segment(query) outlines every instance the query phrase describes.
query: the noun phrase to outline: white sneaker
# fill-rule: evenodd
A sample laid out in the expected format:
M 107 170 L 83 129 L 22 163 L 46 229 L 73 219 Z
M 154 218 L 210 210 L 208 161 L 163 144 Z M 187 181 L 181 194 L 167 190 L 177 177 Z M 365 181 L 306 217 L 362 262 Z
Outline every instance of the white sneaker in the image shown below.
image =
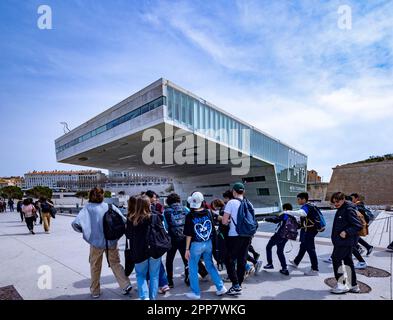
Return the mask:
M 255 266 L 255 274 L 257 274 L 261 271 L 263 264 L 263 262 L 262 261 L 258 261 Z
M 98 299 L 100 296 L 100 294 L 97 294 L 93 295 L 93 294 L 90 296 L 94 299 Z
M 295 260 L 289 260 L 290 265 L 295 268 L 298 268 L 298 265 L 293 261 Z
M 343 294 L 349 292 L 350 289 L 346 285 L 339 283 L 337 283 L 336 287 L 332 289 L 331 288 L 331 293 L 336 294 Z
M 307 276 L 319 276 L 319 271 L 318 271 L 311 269 L 308 271 L 304 272 L 304 275 Z
M 368 266 L 366 262 L 359 262 L 355 265 L 355 269 L 363 270 L 367 268 L 367 266 Z
M 332 263 L 332 259 L 330 256 L 329 258 L 322 260 L 326 263 L 332 264 L 330 263 Z
M 190 292 L 188 293 L 186 293 L 186 297 L 192 300 L 200 300 L 201 298 L 201 296 L 199 295 L 194 294 L 196 293 Z
M 224 285 L 223 288 L 220 290 L 216 291 L 216 295 L 218 296 L 222 296 L 222 295 L 226 294 L 227 290 Z
M 352 286 L 349 290 L 349 292 L 354 293 L 360 293 L 361 290 L 360 289 L 359 285 L 355 285 L 357 286 Z

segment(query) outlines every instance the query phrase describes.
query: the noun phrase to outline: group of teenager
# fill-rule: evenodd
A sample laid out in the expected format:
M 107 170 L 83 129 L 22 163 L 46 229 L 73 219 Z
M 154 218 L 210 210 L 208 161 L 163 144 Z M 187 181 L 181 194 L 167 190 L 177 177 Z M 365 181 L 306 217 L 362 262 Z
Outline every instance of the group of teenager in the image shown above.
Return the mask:
M 223 200 L 216 199 L 208 205 L 202 193 L 194 192 L 188 197 L 186 206 L 182 206 L 182 200 L 178 194 L 172 193 L 167 197 L 165 207 L 160 203 L 156 192 L 150 191 L 129 198 L 127 213 L 122 213 L 117 207 L 104 202 L 104 191 L 99 188 L 92 189 L 89 194 L 89 201 L 72 223 L 73 230 L 83 233 L 83 238 L 90 244 L 91 294 L 94 299 L 100 297 L 100 277 L 103 257 L 104 253 L 122 291 L 126 295 L 133 289 L 128 277 L 135 269 L 139 297 L 143 300 L 153 300 L 157 298 L 158 293 L 164 293 L 174 287 L 174 275 L 173 264 L 177 251 L 181 255 L 184 267 L 184 283 L 191 288 L 185 295 L 191 299 L 201 299 L 199 281 L 209 279 L 215 286 L 217 296 L 227 295 L 236 296 L 242 294 L 242 284 L 249 268 L 248 260 L 257 274 L 262 269 L 262 263 L 252 245 L 252 239 L 258 226 L 252 204 L 245 197 L 245 186 L 241 183 L 236 183 L 232 189 L 223 194 Z M 311 268 L 303 274 L 316 277 L 319 273 L 318 261 L 315 245 L 315 238 L 326 226 L 322 214 L 318 208 L 309 202 L 307 193 L 301 193 L 296 197 L 300 210 L 293 210 L 291 203 L 284 204 L 283 211 L 278 215 L 264 220 L 278 225 L 266 248 L 267 263 L 263 269 L 273 269 L 272 248 L 277 245 L 277 253 L 281 266 L 280 273 L 287 276 L 290 274 L 284 253 L 284 248 L 289 239 L 296 240 L 300 228 L 300 247 L 297 256 L 288 262 L 293 268 L 297 268 L 306 253 L 310 256 Z M 338 192 L 332 195 L 331 201 L 337 209 L 333 224 L 331 238 L 334 246 L 331 258 L 337 283 L 331 293 L 359 292 L 352 256 L 358 249 L 360 231 L 364 228 L 363 219 L 358 216 L 359 211 L 365 214 L 357 194 L 352 195 L 354 201 L 348 201 L 343 193 Z M 108 212 L 112 212 L 123 226 L 126 238 L 125 261 L 125 268 L 121 265 L 117 239 L 107 239 L 105 228 Z M 227 289 L 219 272 L 225 267 L 231 286 Z M 352 275 L 347 278 L 343 277 L 342 263 L 347 266 Z M 373 247 L 369 246 L 367 254 L 371 253 Z M 165 266 L 162 259 L 166 253 Z M 345 283 L 346 279 L 350 279 L 350 283 Z
M 40 197 L 39 200 L 35 201 L 31 198 L 26 198 L 17 202 L 17 212 L 20 214 L 21 222 L 25 221 L 26 225 L 28 229 L 31 234 L 35 235 L 34 226 L 38 224 L 37 220 L 39 219 L 39 224 L 43 225 L 45 233 L 49 234 L 50 230 L 51 218 L 55 216 L 55 212 L 54 205 L 52 201 L 44 197 Z
M 91 294 L 94 299 L 100 297 L 100 275 L 103 255 L 106 254 L 108 262 L 124 294 L 128 294 L 132 288 L 128 277 L 135 269 L 139 296 L 142 300 L 156 299 L 158 293 L 164 293 L 174 287 L 174 278 L 173 263 L 176 253 L 179 252 L 184 266 L 184 282 L 191 290 L 185 295 L 191 299 L 201 299 L 199 280 L 209 280 L 214 283 L 217 295 L 240 295 L 242 291 L 242 284 L 249 269 L 247 261 L 253 263 L 252 267 L 256 273 L 262 268 L 262 262 L 258 260 L 260 256 L 251 245 L 252 237 L 258 227 L 252 205 L 244 196 L 245 188 L 242 183 L 236 183 L 232 190 L 225 192 L 223 200 L 217 199 L 210 204 L 206 202 L 202 193 L 194 192 L 187 198 L 187 205 L 183 206 L 179 194 L 173 193 L 167 197 L 165 207 L 161 205 L 155 192 L 149 191 L 129 198 L 126 216 L 119 209 L 104 202 L 104 191 L 99 188 L 92 189 L 89 194 L 89 201 L 72 223 L 73 230 L 83 233 L 83 238 L 90 244 Z M 126 237 L 126 257 L 125 268 L 121 265 L 117 240 L 108 240 L 104 226 L 109 211 L 115 212 L 125 224 L 124 233 Z M 247 229 L 247 222 L 238 220 L 238 212 L 241 207 L 250 214 L 251 221 L 248 225 L 251 229 Z M 225 266 L 228 280 L 233 285 L 227 290 L 219 273 Z M 163 261 L 164 253 L 166 256 L 165 267 Z M 162 242 L 157 244 L 157 239 Z

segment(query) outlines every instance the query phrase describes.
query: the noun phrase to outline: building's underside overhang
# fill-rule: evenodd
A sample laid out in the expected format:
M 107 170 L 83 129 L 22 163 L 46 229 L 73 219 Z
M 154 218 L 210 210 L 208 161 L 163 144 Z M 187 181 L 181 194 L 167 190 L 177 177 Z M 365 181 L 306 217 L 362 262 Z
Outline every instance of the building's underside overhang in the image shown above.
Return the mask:
M 198 158 L 202 164 L 197 164 L 196 155 L 193 163 L 176 164 L 176 161 L 172 163 L 168 163 L 165 159 L 164 153 L 165 148 L 170 148 L 170 152 L 180 155 L 181 151 L 176 151 L 176 147 L 182 142 L 174 142 L 174 148 L 170 147 L 170 143 L 174 136 L 165 137 L 165 129 L 168 124 L 162 123 L 149 129 L 158 129 L 164 138 L 162 145 L 163 154 L 161 163 L 146 164 L 142 158 L 144 148 L 150 143 L 142 140 L 143 131 L 141 131 L 105 144 L 77 153 L 63 159 L 59 159 L 59 162 L 76 165 L 107 169 L 117 171 L 131 171 L 137 173 L 152 175 L 177 177 L 188 176 L 195 176 L 220 173 L 226 173 L 231 174 L 232 168 L 240 167 L 239 162 L 242 155 L 239 152 L 238 156 L 230 158 L 227 164 L 220 160 L 227 158 L 230 153 L 228 148 L 214 142 L 209 142 L 210 145 L 209 150 L 215 150 L 215 154 L 206 150 L 204 158 Z M 252 157 L 250 157 L 250 168 L 269 167 L 273 165 Z M 190 131 L 186 133 L 196 141 L 196 135 Z M 172 127 L 174 132 L 180 128 Z

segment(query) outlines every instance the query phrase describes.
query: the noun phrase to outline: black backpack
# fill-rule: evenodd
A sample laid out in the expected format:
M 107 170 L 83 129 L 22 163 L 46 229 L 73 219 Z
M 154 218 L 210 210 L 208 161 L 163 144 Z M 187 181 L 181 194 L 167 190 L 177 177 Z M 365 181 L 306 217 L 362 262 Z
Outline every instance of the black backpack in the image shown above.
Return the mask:
M 163 223 L 160 217 L 156 214 L 151 214 L 151 220 L 150 224 L 148 228 L 147 237 L 147 248 L 149 257 L 157 259 L 164 255 L 168 251 L 172 248 L 170 235 L 166 231 L 164 227 Z
M 121 216 L 117 212 L 113 210 L 112 204 L 108 204 L 108 211 L 104 214 L 103 221 L 103 229 L 104 235 L 106 242 L 106 255 L 108 263 L 109 268 L 111 266 L 110 265 L 108 257 L 108 241 L 111 240 L 119 240 L 125 233 L 125 225 L 124 221 Z
M 282 238 L 290 240 L 296 240 L 298 235 L 298 230 L 299 226 L 297 222 L 296 218 L 290 215 L 287 215 L 287 219 L 282 221 L 282 224 L 278 232 L 279 236 Z

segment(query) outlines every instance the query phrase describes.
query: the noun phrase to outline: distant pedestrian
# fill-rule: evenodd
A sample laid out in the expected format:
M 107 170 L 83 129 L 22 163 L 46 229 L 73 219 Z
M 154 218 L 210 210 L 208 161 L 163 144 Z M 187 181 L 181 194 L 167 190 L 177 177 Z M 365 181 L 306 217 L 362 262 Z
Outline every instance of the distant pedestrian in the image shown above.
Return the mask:
M 20 214 L 21 222 L 25 221 L 24 220 L 24 215 L 22 210 L 23 202 L 24 201 L 20 200 L 17 203 L 17 212 L 21 213 Z
M 109 209 L 109 205 L 104 202 L 104 191 L 100 188 L 93 188 L 89 194 L 89 201 L 80 212 L 71 225 L 75 231 L 83 233 L 83 239 L 90 244 L 90 254 L 89 258 L 91 275 L 91 280 L 90 291 L 93 298 L 99 298 L 101 293 L 100 288 L 100 282 L 103 254 L 105 253 L 110 264 L 110 267 L 124 295 L 127 295 L 132 289 L 131 283 L 125 275 L 124 269 L 120 262 L 119 250 L 117 244 L 118 240 L 108 240 L 108 250 L 106 250 L 106 242 L 103 229 L 103 219 L 105 214 Z M 112 210 L 116 212 L 123 219 L 125 225 L 126 219 L 118 209 L 112 205 Z
M 184 234 L 186 237 L 186 252 L 185 256 L 189 263 L 190 287 L 192 291 L 186 294 L 189 299 L 199 300 L 201 297 L 198 274 L 198 265 L 201 258 L 202 257 L 213 282 L 217 289 L 216 293 L 219 297 L 227 292 L 227 291 L 221 278 L 213 262 L 212 254 L 213 252 L 213 245 L 212 240 L 215 235 L 215 231 L 213 219 L 211 212 L 208 209 L 204 208 L 204 198 L 201 192 L 194 192 L 188 199 L 191 211 L 186 217 L 184 230 Z
M 348 292 L 359 293 L 360 289 L 357 283 L 355 270 L 352 258 L 353 248 L 356 244 L 359 238 L 358 233 L 362 228 L 363 226 L 356 213 L 357 207 L 352 203 L 345 200 L 345 195 L 340 192 L 336 192 L 331 196 L 331 201 L 337 209 L 334 219 L 331 236 L 331 239 L 334 247 L 332 256 L 334 273 L 337 281 L 336 287 L 331 290 L 332 293 L 341 294 Z M 347 275 L 347 280 L 343 280 L 344 276 L 344 272 L 342 263 L 344 263 Z
M 40 203 L 41 213 L 42 219 L 44 226 L 45 233 L 50 233 L 51 212 L 51 211 L 54 206 L 54 204 L 49 200 L 44 197 L 41 197 L 39 201 Z
M 8 205 L 10 210 L 10 212 L 14 212 L 14 201 L 10 198 L 8 201 Z
M 23 201 L 22 210 L 27 227 L 31 234 L 35 235 L 34 228 L 34 222 L 36 211 L 36 210 L 34 206 L 29 199 L 26 199 Z

